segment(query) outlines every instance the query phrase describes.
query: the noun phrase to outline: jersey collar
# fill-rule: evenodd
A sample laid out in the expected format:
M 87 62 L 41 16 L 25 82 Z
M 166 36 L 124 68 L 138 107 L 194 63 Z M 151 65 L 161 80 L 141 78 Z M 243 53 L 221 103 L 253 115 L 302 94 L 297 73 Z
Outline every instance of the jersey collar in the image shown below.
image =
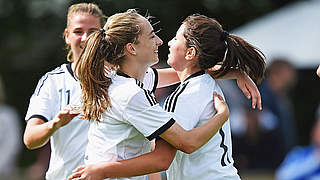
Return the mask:
M 78 81 L 77 78 L 75 78 L 74 74 L 71 67 L 71 62 L 67 63 L 66 66 L 68 71 L 75 80 Z
M 185 82 L 190 79 L 201 75 L 205 74 L 205 72 L 206 71 L 203 70 L 199 71 L 195 73 L 192 74 L 186 78 L 183 82 Z
M 116 74 L 123 77 L 128 78 L 133 78 L 128 75 L 119 70 L 118 70 Z M 138 80 L 134 78 L 132 79 L 135 79 L 137 85 L 141 88 L 143 88 L 143 83 Z

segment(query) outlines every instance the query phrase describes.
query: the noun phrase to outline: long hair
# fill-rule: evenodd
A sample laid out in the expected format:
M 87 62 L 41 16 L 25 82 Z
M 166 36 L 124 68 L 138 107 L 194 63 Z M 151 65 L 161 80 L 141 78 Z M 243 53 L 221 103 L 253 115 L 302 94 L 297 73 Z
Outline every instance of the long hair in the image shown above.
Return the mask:
M 84 49 L 81 54 L 79 60 L 76 64 L 76 73 L 80 81 L 82 88 L 82 102 L 83 118 L 93 121 L 99 121 L 101 115 L 106 109 L 111 107 L 110 96 L 109 98 L 108 89 L 112 82 L 111 78 L 108 74 L 117 69 L 125 59 L 125 52 L 124 50 L 127 43 L 138 43 L 138 38 L 141 33 L 141 27 L 142 29 L 141 20 L 142 16 L 138 14 L 136 10 L 131 9 L 123 13 L 118 13 L 108 18 L 104 28 L 90 35 L 86 41 Z
M 185 27 L 184 36 L 187 42 L 187 47 L 195 47 L 197 52 L 199 63 L 201 69 L 205 70 L 214 66 L 221 63 L 220 69 L 213 72 L 216 77 L 220 77 L 226 74 L 229 70 L 234 69 L 239 69 L 245 72 L 250 75 L 259 82 L 262 80 L 266 68 L 265 61 L 265 57 L 261 51 L 247 42 L 241 38 L 235 35 L 231 34 L 229 35 L 216 20 L 205 16 L 197 14 L 194 14 L 187 17 L 183 22 Z
M 69 26 L 71 22 L 74 15 L 81 14 L 86 14 L 94 16 L 100 19 L 100 27 L 102 27 L 105 23 L 105 16 L 100 8 L 96 4 L 92 3 L 77 3 L 79 4 L 75 4 L 71 5 L 68 9 L 67 18 L 67 27 Z M 73 57 L 72 51 L 70 45 L 66 44 L 67 56 L 67 60 L 68 62 L 72 62 L 72 55 Z M 64 33 L 63 35 L 63 39 L 65 39 Z

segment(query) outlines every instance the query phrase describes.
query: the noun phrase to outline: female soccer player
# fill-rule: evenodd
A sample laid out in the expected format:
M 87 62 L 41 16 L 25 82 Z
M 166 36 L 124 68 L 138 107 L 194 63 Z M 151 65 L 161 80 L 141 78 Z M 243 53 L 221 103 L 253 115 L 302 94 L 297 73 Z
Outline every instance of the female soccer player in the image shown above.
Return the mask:
M 61 66 L 43 76 L 39 82 L 34 94 L 30 99 L 30 103 L 26 117 L 27 124 L 24 136 L 24 142 L 29 149 L 34 149 L 44 146 L 51 138 L 51 158 L 49 168 L 46 177 L 48 179 L 66 179 L 66 176 L 70 175 L 72 169 L 79 165 L 83 162 L 84 151 L 87 143 L 87 130 L 89 126 L 89 122 L 81 121 L 76 117 L 72 122 L 71 120 L 77 113 L 70 114 L 68 108 L 64 109 L 67 104 L 80 104 L 80 96 L 81 92 L 79 82 L 73 77 L 75 63 L 78 59 L 82 51 L 84 42 L 91 33 L 101 28 L 104 23 L 104 15 L 97 5 L 90 3 L 82 3 L 73 5 L 68 9 L 67 22 L 67 26 L 64 32 L 65 39 L 69 52 L 67 57 L 68 63 Z M 238 78 L 239 87 L 246 93 L 252 95 L 252 103 L 259 105 L 260 96 L 253 83 L 250 84 L 250 80 L 246 76 L 240 75 Z M 176 73 L 169 69 L 159 70 L 159 81 L 158 85 L 163 86 L 178 81 Z
M 216 83 L 204 70 L 212 67 L 217 64 L 221 64 L 221 68 L 217 71 L 217 75 L 220 76 L 226 73 L 233 68 L 238 68 L 253 75 L 259 82 L 262 78 L 265 70 L 264 56 L 260 51 L 240 38 L 234 35 L 230 35 L 222 29 L 221 25 L 216 20 L 200 15 L 193 15 L 186 18 L 177 32 L 176 37 L 169 42 L 170 52 L 168 62 L 177 72 L 182 84 L 169 96 L 165 102 L 165 109 L 172 114 L 175 120 L 185 129 L 190 130 L 198 127 L 208 122 L 214 113 L 212 98 L 213 92 L 223 93 Z M 81 179 L 100 179 L 108 177 L 123 177 L 134 176 L 166 169 L 170 166 L 168 173 L 168 178 L 173 180 L 198 179 L 240 179 L 233 165 L 230 124 L 228 120 L 221 128 L 216 129 L 217 134 L 198 150 L 190 154 L 178 151 L 171 167 L 170 164 L 176 152 L 175 148 L 169 145 L 162 140 L 157 140 L 155 151 L 124 161 L 120 158 L 114 158 L 119 162 L 106 163 L 102 163 L 94 165 L 90 165 L 79 167 L 71 178 L 78 177 Z M 139 43 L 145 43 L 140 39 Z
M 69 49 L 67 59 L 69 63 L 64 64 L 47 73 L 40 79 L 32 97 L 31 96 L 29 107 L 25 118 L 27 122 L 26 128 L 24 134 L 24 142 L 28 149 L 35 149 L 44 146 L 50 139 L 51 143 L 51 154 L 49 168 L 46 174 L 46 180 L 65 180 L 71 173 L 73 169 L 83 164 L 85 148 L 87 144 L 87 131 L 89 127 L 89 123 L 79 119 L 78 114 L 70 112 L 70 108 L 65 106 L 69 104 L 80 104 L 80 98 L 81 92 L 80 83 L 74 78 L 74 67 L 82 50 L 82 45 L 88 36 L 93 32 L 101 28 L 104 23 L 104 16 L 101 10 L 97 5 L 90 3 L 82 3 L 69 6 L 67 17 L 67 26 L 64 31 L 64 36 L 66 44 Z
M 214 31 L 209 31 L 216 39 L 212 41 L 219 45 L 208 44 L 203 47 L 197 47 L 202 44 L 188 44 L 180 40 L 175 50 L 178 56 L 169 57 L 168 63 L 177 71 L 182 84 L 168 99 L 165 106 L 171 116 L 160 110 L 149 91 L 143 88 L 145 84 L 141 83 L 149 66 L 157 62 L 157 48 L 163 43 L 154 33 L 151 25 L 146 19 L 131 10 L 125 13 L 117 14 L 109 18 L 103 30 L 89 38 L 83 55 L 79 63 L 78 71 L 83 90 L 83 103 L 84 117 L 100 123 L 92 123 L 89 132 L 89 143 L 87 149 L 87 164 L 97 164 L 80 167 L 75 174 L 69 178 L 92 179 L 101 179 L 107 177 L 121 177 L 134 176 L 157 171 L 162 168 L 161 164 L 170 164 L 175 153 L 175 148 L 188 153 L 193 152 L 207 141 L 219 130 L 220 137 L 215 138 L 214 147 L 217 153 L 221 154 L 221 165 L 232 171 L 230 177 L 239 178 L 236 173 L 230 153 L 230 133 L 229 122 L 221 129 L 224 122 L 219 116 L 219 107 L 215 106 L 218 112 L 213 111 L 212 96 L 214 91 L 222 92 L 209 75 L 202 70 L 212 67 L 222 60 L 224 54 L 229 61 L 223 61 L 221 68 L 216 74 L 221 77 L 232 68 L 239 68 L 244 71 L 253 73 L 254 77 L 260 80 L 264 72 L 264 58 L 259 51 L 236 36 L 229 37 L 223 33 L 221 27 Z M 143 152 L 144 137 L 151 139 L 159 136 L 174 146 L 170 146 L 162 140 L 157 141 L 156 150 L 152 153 L 143 155 L 144 160 L 132 166 L 136 159 L 118 162 L 116 164 L 123 162 L 130 163 L 111 170 L 109 174 L 104 171 L 105 162 L 113 162 L 137 156 Z M 178 120 L 190 132 L 186 132 L 173 121 Z M 221 42 L 215 41 L 221 33 L 225 36 Z M 226 53 L 226 42 L 233 41 L 228 46 L 230 53 Z M 233 43 L 237 43 L 244 50 L 237 50 Z M 222 103 L 216 96 L 215 100 L 217 104 Z M 249 52 L 251 53 L 248 59 L 244 59 Z M 199 105 L 199 112 L 193 109 Z M 161 155 L 149 158 L 151 154 Z M 192 43 L 196 43 L 197 39 L 192 39 Z M 213 113 L 218 113 L 210 120 Z M 170 113 L 175 111 L 180 112 L 175 114 Z M 212 130 L 206 132 L 200 129 Z M 116 175 L 119 169 L 123 171 Z M 216 142 L 220 145 L 218 150 Z M 118 75 L 113 75 L 112 70 Z M 179 102 L 184 97 L 183 103 Z M 206 52 L 212 47 L 212 51 Z M 176 133 L 177 129 L 182 133 Z M 232 53 L 237 53 L 236 57 Z M 236 62 L 234 58 L 239 58 Z M 185 62 L 181 59 L 185 58 Z

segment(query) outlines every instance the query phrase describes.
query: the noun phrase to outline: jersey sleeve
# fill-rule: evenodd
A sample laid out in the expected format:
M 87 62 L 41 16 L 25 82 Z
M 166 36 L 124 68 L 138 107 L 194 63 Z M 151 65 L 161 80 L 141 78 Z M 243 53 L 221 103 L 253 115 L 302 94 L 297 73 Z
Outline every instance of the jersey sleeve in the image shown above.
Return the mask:
M 161 134 L 169 128 L 175 123 L 175 120 L 173 119 L 171 114 L 163 110 L 160 106 L 155 100 L 154 96 L 150 91 L 146 90 L 141 90 L 134 95 L 129 102 L 125 110 L 124 117 L 127 121 L 131 124 L 148 139 L 151 140 Z
M 54 85 L 51 79 L 46 75 L 40 79 L 36 88 L 33 94 L 30 99 L 29 105 L 25 118 L 26 122 L 27 121 L 31 118 L 36 117 L 40 118 L 46 121 L 53 118 L 56 112 L 54 111 L 57 109 L 58 103 L 57 101 L 58 97 L 56 97 L 58 93 L 54 93 L 55 88 L 53 87 Z
M 146 71 L 145 77 L 143 82 L 144 86 L 144 89 L 146 89 L 154 93 L 157 87 L 158 81 L 158 71 L 154 68 L 148 68 L 147 73 Z

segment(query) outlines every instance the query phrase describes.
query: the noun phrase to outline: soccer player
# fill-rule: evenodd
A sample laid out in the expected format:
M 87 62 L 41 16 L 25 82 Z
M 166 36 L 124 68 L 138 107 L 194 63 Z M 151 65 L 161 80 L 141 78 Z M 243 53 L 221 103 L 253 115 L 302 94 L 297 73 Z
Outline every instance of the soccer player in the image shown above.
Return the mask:
M 81 91 L 80 84 L 74 76 L 74 66 L 82 51 L 84 42 L 91 33 L 101 28 L 104 23 L 104 15 L 97 5 L 90 3 L 80 3 L 69 6 L 67 18 L 67 26 L 64 32 L 64 36 L 67 47 L 69 50 L 67 58 L 69 62 L 44 75 L 40 80 L 36 89 L 30 100 L 30 103 L 26 117 L 27 124 L 24 136 L 24 142 L 28 149 L 35 149 L 44 146 L 51 139 L 51 156 L 49 168 L 46 174 L 46 179 L 64 179 L 71 174 L 71 170 L 83 163 L 85 148 L 87 144 L 87 131 L 90 124 L 86 121 L 81 120 L 77 117 L 71 121 L 71 119 L 78 113 L 70 113 L 70 108 L 63 109 L 68 104 L 80 105 L 80 97 Z M 251 95 L 253 104 L 261 105 L 259 93 L 253 83 L 244 75 L 239 75 L 238 78 L 239 87 L 247 94 Z M 164 86 L 178 81 L 176 73 L 170 69 L 159 70 L 159 81 L 158 86 Z
M 71 173 L 73 169 L 83 164 L 85 148 L 87 144 L 87 133 L 89 126 L 88 122 L 79 119 L 78 114 L 70 112 L 71 108 L 65 106 L 69 104 L 80 104 L 80 98 L 81 92 L 80 84 L 74 76 L 74 66 L 82 50 L 82 45 L 88 36 L 93 32 L 101 28 L 104 23 L 104 16 L 101 10 L 97 5 L 90 3 L 82 3 L 69 6 L 67 17 L 67 26 L 64 31 L 64 38 L 69 51 L 67 58 L 69 63 L 63 64 L 55 69 L 45 74 L 39 81 L 34 93 L 31 98 L 27 113 L 25 118 L 27 122 L 26 128 L 24 134 L 24 143 L 28 149 L 35 149 L 44 146 L 50 139 L 51 149 L 51 154 L 49 168 L 46 174 L 46 180 L 65 180 Z
M 239 68 L 247 72 L 252 72 L 254 77 L 260 80 L 263 76 L 265 65 L 263 56 L 258 50 L 234 35 L 228 36 L 217 22 L 211 22 L 209 31 L 201 30 L 205 34 L 192 34 L 188 42 L 183 39 L 184 28 L 178 30 L 180 39 L 168 60 L 169 64 L 175 68 L 182 83 L 172 95 L 168 97 L 165 106 L 169 113 L 163 112 L 148 90 L 141 88 L 150 85 L 141 83 L 149 66 L 157 62 L 158 47 L 163 43 L 155 33 L 149 21 L 131 10 L 125 13 L 117 14 L 109 18 L 103 30 L 88 39 L 84 53 L 79 62 L 78 71 L 83 90 L 84 114 L 85 118 L 99 122 L 91 124 L 89 132 L 89 142 L 86 152 L 86 166 L 78 168 L 76 173 L 68 178 L 93 179 L 101 179 L 107 177 L 122 177 L 135 176 L 158 171 L 170 164 L 177 148 L 189 154 L 193 152 L 207 142 L 219 129 L 219 134 L 208 148 L 202 147 L 206 153 L 213 146 L 214 155 L 203 156 L 202 158 L 213 157 L 214 166 L 223 166 L 228 172 L 222 175 L 235 179 L 239 179 L 233 164 L 231 153 L 231 139 L 229 123 L 220 128 L 226 120 L 220 119 L 219 106 L 215 104 L 216 110 L 214 110 L 212 98 L 219 104 L 223 102 L 219 96 L 212 97 L 214 92 L 223 93 L 211 77 L 202 70 L 211 68 L 226 57 L 217 73 L 218 76 L 224 75 L 232 68 Z M 131 159 L 127 161 L 122 160 L 134 157 L 145 152 L 143 148 L 147 143 L 143 137 L 152 138 L 159 136 L 171 144 L 171 145 L 162 140 L 157 140 L 155 152 L 142 155 L 141 163 L 131 164 L 141 157 Z M 199 38 L 203 42 L 208 42 L 208 39 L 201 39 L 202 35 L 208 35 L 203 38 L 212 37 L 212 44 L 204 44 L 203 48 L 195 39 Z M 104 167 L 113 164 L 119 164 L 126 163 L 106 172 Z M 175 121 L 176 119 L 183 127 L 190 131 L 185 132 Z M 238 44 L 243 50 L 236 49 L 234 42 Z M 244 58 L 250 51 L 251 55 L 249 59 Z M 200 163 L 199 169 L 206 169 Z M 232 56 L 233 53 L 239 53 L 236 57 Z M 128 179 L 141 179 L 141 177 L 136 177 Z M 199 106 L 200 112 L 194 109 Z M 191 179 L 198 179 L 193 175 Z M 211 130 L 206 132 L 200 129 Z M 222 41 L 218 39 L 222 36 Z M 213 56 L 217 53 L 217 57 Z

